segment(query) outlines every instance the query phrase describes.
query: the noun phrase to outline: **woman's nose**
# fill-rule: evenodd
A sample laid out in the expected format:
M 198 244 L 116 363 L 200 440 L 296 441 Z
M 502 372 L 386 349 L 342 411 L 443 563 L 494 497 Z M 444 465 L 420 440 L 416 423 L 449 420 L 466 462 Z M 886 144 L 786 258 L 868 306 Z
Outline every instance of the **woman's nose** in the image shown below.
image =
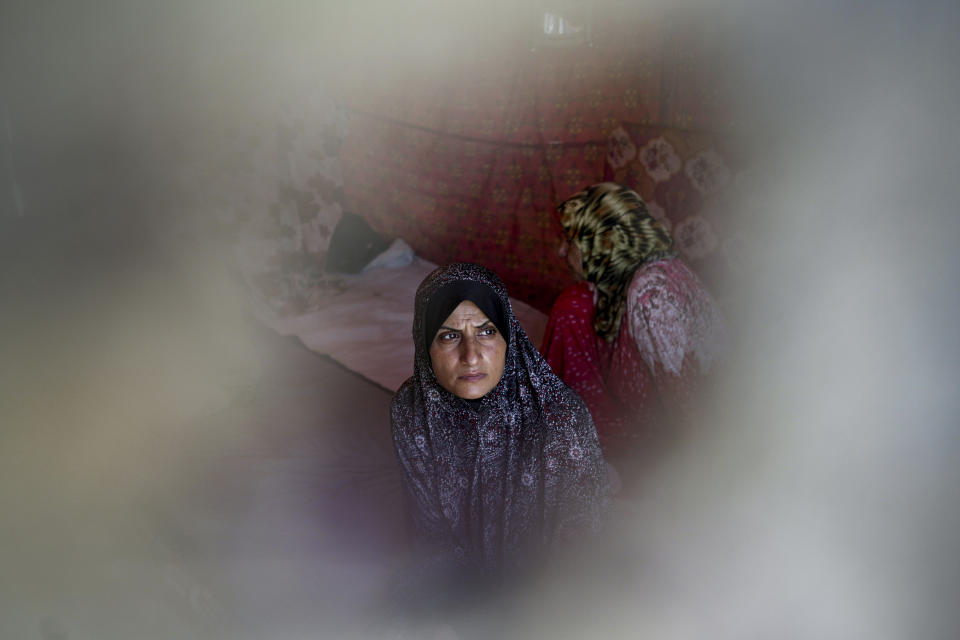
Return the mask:
M 464 339 L 461 344 L 461 359 L 464 363 L 471 364 L 476 363 L 479 359 L 479 353 L 478 346 L 474 340 L 470 339 Z

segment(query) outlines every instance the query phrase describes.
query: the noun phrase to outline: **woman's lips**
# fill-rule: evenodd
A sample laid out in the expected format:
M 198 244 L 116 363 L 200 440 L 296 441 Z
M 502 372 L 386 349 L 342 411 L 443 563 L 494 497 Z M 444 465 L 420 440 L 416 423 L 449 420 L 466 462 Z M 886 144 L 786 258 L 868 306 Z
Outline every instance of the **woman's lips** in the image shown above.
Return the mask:
M 486 377 L 486 373 L 481 372 L 466 374 L 459 376 L 459 379 L 469 382 L 475 382 L 480 380 Z

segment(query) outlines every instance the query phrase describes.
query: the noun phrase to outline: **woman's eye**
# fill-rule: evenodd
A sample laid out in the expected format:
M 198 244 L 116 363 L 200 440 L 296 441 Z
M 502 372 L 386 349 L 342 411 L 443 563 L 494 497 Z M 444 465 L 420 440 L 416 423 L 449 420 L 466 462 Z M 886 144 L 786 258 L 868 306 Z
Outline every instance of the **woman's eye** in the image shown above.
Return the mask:
M 489 336 L 496 335 L 497 331 L 497 329 L 493 327 L 488 327 L 480 330 L 480 335 L 485 336 Z
M 438 336 L 439 341 L 444 342 L 451 342 L 457 338 L 458 334 L 454 332 L 450 332 L 448 333 L 443 333 Z

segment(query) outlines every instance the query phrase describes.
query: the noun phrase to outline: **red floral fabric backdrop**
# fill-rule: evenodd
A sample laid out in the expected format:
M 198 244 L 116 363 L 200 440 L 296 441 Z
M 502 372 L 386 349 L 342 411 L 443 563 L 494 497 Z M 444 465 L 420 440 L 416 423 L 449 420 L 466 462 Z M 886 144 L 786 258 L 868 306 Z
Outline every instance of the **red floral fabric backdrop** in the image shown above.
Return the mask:
M 699 79 L 703 75 L 702 46 L 684 48 L 671 34 L 681 32 L 661 17 L 651 16 L 642 22 L 597 21 L 590 46 L 544 49 L 523 38 L 479 48 L 467 44 L 443 64 L 429 70 L 389 68 L 345 80 L 343 93 L 351 115 L 349 133 L 341 153 L 346 208 L 366 218 L 376 230 L 405 239 L 420 255 L 435 262 L 470 261 L 486 264 L 501 275 L 513 295 L 547 311 L 558 293 L 572 281 L 556 250 L 560 232 L 554 207 L 563 199 L 590 184 L 612 178 L 637 187 L 645 197 L 657 185 L 656 202 L 671 219 L 686 220 L 698 207 L 699 183 L 680 170 L 680 178 L 660 187 L 658 171 L 643 176 L 643 158 L 623 161 L 621 143 L 643 147 L 662 129 L 679 160 L 667 154 L 666 161 L 684 163 L 707 146 L 668 131 L 678 125 L 706 124 L 720 128 L 730 124 L 719 117 L 717 90 L 691 87 L 683 78 Z M 673 179 L 677 173 L 672 164 L 667 169 Z
M 739 200 L 741 186 L 736 172 L 742 164 L 741 154 L 731 137 L 713 133 L 692 131 L 662 126 L 624 123 L 611 136 L 608 170 L 609 179 L 632 188 L 640 194 L 652 215 L 664 224 L 671 233 L 680 254 L 709 283 L 718 288 L 739 256 L 739 220 L 734 204 Z

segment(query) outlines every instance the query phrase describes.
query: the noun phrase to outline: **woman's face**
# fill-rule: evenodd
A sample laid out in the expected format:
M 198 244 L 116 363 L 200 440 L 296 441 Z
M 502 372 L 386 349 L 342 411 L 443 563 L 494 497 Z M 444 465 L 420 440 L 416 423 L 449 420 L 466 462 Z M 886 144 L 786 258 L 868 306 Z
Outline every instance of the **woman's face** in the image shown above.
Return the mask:
M 583 269 L 582 258 L 582 254 L 577 244 L 563 237 L 557 253 L 566 260 L 570 272 L 577 281 L 586 279 L 585 273 Z
M 473 302 L 466 300 L 458 305 L 443 323 L 430 345 L 429 351 L 433 370 L 438 381 L 443 388 L 461 398 L 470 399 L 481 398 L 496 386 L 503 374 L 507 344 L 497 328 Z

